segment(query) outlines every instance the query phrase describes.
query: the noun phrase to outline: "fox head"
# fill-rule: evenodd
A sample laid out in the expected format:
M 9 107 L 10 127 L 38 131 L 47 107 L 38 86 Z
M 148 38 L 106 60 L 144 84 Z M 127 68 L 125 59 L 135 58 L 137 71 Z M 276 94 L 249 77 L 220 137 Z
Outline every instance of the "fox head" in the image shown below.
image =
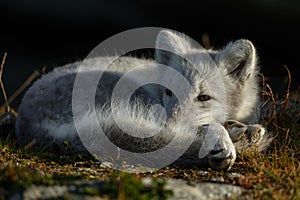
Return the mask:
M 218 50 L 207 50 L 198 45 L 190 38 L 182 34 L 167 30 L 163 30 L 158 34 L 156 42 L 156 62 L 170 67 L 180 73 L 189 83 L 193 90 L 186 96 L 184 101 L 188 104 L 196 106 L 202 117 L 211 122 L 217 122 L 222 123 L 226 120 L 231 119 L 247 122 L 251 117 L 257 104 L 258 80 L 258 71 L 256 51 L 253 44 L 249 40 L 243 39 L 230 43 L 222 49 Z M 161 87 L 160 92 L 162 103 L 166 110 L 169 117 L 172 116 L 174 111 L 178 104 L 178 99 L 170 89 L 165 87 Z M 163 72 L 158 76 L 165 81 L 176 86 L 180 91 L 181 83 L 173 76 L 169 76 L 167 72 Z

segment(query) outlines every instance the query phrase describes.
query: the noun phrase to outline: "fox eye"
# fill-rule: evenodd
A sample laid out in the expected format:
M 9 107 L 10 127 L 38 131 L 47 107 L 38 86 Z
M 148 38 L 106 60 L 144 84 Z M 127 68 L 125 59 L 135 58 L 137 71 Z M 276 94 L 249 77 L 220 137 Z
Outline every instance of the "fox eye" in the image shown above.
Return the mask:
M 165 90 L 167 96 L 171 97 L 172 95 L 172 91 L 168 89 Z
M 199 95 L 197 98 L 198 101 L 207 101 L 211 99 L 211 96 L 207 95 Z

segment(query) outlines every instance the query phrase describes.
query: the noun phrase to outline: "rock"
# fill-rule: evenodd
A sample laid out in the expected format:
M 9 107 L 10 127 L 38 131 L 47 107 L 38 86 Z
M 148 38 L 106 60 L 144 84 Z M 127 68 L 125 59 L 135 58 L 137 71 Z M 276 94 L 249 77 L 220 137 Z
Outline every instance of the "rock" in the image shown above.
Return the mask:
M 48 187 L 42 186 L 38 186 L 32 185 L 32 186 L 25 190 L 23 194 L 23 198 L 24 200 L 43 199 L 48 199 L 62 197 L 68 192 L 68 187 L 66 186 L 52 186 Z
M 211 181 L 210 179 L 211 182 L 224 183 L 225 181 L 224 177 L 222 176 L 212 176 Z
M 206 200 L 212 200 L 216 199 L 220 200 L 221 199 L 236 198 L 242 195 L 243 189 L 240 187 L 227 184 L 213 183 L 206 182 L 204 183 L 197 183 L 189 184 L 185 181 L 168 179 L 165 189 L 172 190 L 173 192 L 173 196 L 169 199 L 174 200 L 181 199 L 190 200 L 188 199 Z
M 206 171 L 199 171 L 198 170 L 197 175 L 202 176 L 208 175 L 210 172 Z
M 228 176 L 227 177 L 232 179 L 236 178 L 234 179 L 239 178 L 244 178 L 246 177 L 241 174 L 237 173 L 230 173 L 226 175 Z
M 47 199 L 59 199 L 90 200 L 99 200 L 104 199 L 97 195 L 88 195 L 84 189 L 88 187 L 99 190 L 99 184 L 101 184 L 100 181 L 81 181 L 79 182 L 74 182 L 74 185 L 65 185 L 59 186 L 61 185 L 47 186 L 39 186 L 33 185 L 25 190 L 23 193 L 23 197 L 22 199 L 26 200 Z
M 110 162 L 101 162 L 100 167 L 105 168 L 113 168 L 113 164 Z

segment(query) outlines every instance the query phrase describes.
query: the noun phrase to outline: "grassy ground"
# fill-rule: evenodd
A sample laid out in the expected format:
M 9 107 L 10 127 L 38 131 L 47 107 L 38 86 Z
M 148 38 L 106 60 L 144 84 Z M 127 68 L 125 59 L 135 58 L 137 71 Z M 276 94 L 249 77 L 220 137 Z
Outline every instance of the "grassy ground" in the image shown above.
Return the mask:
M 1 191 L 8 190 L 16 190 L 26 188 L 33 184 L 43 185 L 68 184 L 74 180 L 103 180 L 107 183 L 106 190 L 110 192 L 106 194 L 99 194 L 99 192 L 88 188 L 84 191 L 88 194 L 100 195 L 115 199 L 132 199 L 143 196 L 143 199 L 165 199 L 170 193 L 161 190 L 164 184 L 163 179 L 155 179 L 150 188 L 146 189 L 141 186 L 140 177 L 164 178 L 169 177 L 197 182 L 208 181 L 212 180 L 212 177 L 224 177 L 223 182 L 241 186 L 246 189 L 245 195 L 249 195 L 254 199 L 300 199 L 300 87 L 297 91 L 291 92 L 288 89 L 285 96 L 281 98 L 274 94 L 269 86 L 264 83 L 262 92 L 263 104 L 263 116 L 262 121 L 266 128 L 274 134 L 274 140 L 270 147 L 263 155 L 255 152 L 246 152 L 237 156 L 237 160 L 230 172 L 235 172 L 243 176 L 225 176 L 229 172 L 215 171 L 208 169 L 209 173 L 199 173 L 202 169 L 185 169 L 173 167 L 167 167 L 163 169 L 149 173 L 134 174 L 126 174 L 117 172 L 109 168 L 100 167 L 98 162 L 92 160 L 82 161 L 80 157 L 62 156 L 40 151 L 31 151 L 17 148 L 12 138 L 4 139 L 3 137 L 0 141 L 0 199 L 5 197 L 3 192 L 1 197 Z M 11 130 L 0 129 L 2 132 Z

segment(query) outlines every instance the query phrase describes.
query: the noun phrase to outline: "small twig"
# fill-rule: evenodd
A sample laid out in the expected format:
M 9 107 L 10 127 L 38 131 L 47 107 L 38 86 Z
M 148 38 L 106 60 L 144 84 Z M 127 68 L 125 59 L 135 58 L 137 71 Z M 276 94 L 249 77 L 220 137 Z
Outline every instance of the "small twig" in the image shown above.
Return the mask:
M 262 85 L 261 96 L 261 102 L 262 102 L 260 106 L 260 116 L 263 116 L 263 108 L 267 102 L 265 99 L 266 94 L 267 96 L 266 87 L 265 78 L 263 74 L 261 73 L 258 74 L 261 76 Z
M 258 74 L 261 76 L 262 86 L 262 102 L 265 102 L 265 95 L 266 89 L 265 78 L 263 74 L 261 73 Z
M 289 129 L 284 128 L 277 125 L 277 122 L 274 123 L 274 122 L 271 123 L 278 129 L 285 131 L 289 131 Z
M 291 81 L 291 75 L 289 69 L 288 70 L 287 66 L 283 65 L 287 71 L 288 75 L 288 85 L 284 101 L 280 103 L 282 104 L 281 105 L 288 101 L 290 93 Z
M 8 100 L 9 105 L 10 104 L 18 97 L 20 93 L 26 89 L 32 82 L 36 77 L 40 75 L 41 74 L 37 71 L 34 71 L 27 79 L 14 93 Z M 4 106 L 6 106 L 6 104 L 5 104 L 0 107 L 2 108 Z
M 0 84 L 3 95 L 5 101 L 5 105 L 7 109 L 8 113 L 10 111 L 10 107 L 7 99 L 7 95 L 5 89 L 2 79 L 2 77 L 4 66 L 6 60 L 7 54 L 7 52 L 4 53 L 4 54 L 0 68 Z
M 33 80 L 35 80 L 38 75 L 39 77 L 40 73 L 38 71 L 34 71 L 26 80 L 14 93 L 9 99 L 8 98 L 9 103 L 13 102 L 17 96 L 31 84 Z
M 277 121 L 277 116 L 276 101 L 276 97 L 274 97 L 274 94 L 271 88 L 268 84 L 266 84 L 266 88 L 268 89 L 270 94 L 270 98 L 273 104 L 272 116 L 271 119 L 273 118 L 274 119 L 274 123 L 277 124 L 278 124 Z M 278 132 L 278 126 L 274 126 L 277 128 L 277 134 Z
M 276 100 L 275 101 L 276 97 L 274 97 L 274 94 L 270 86 L 268 85 L 270 84 L 266 84 L 266 87 L 269 91 L 268 95 L 269 93 L 271 99 L 275 104 Z
M 2 60 L 0 71 L 0 78 L 2 81 L 2 76 L 3 70 L 7 55 L 7 52 L 5 52 Z

